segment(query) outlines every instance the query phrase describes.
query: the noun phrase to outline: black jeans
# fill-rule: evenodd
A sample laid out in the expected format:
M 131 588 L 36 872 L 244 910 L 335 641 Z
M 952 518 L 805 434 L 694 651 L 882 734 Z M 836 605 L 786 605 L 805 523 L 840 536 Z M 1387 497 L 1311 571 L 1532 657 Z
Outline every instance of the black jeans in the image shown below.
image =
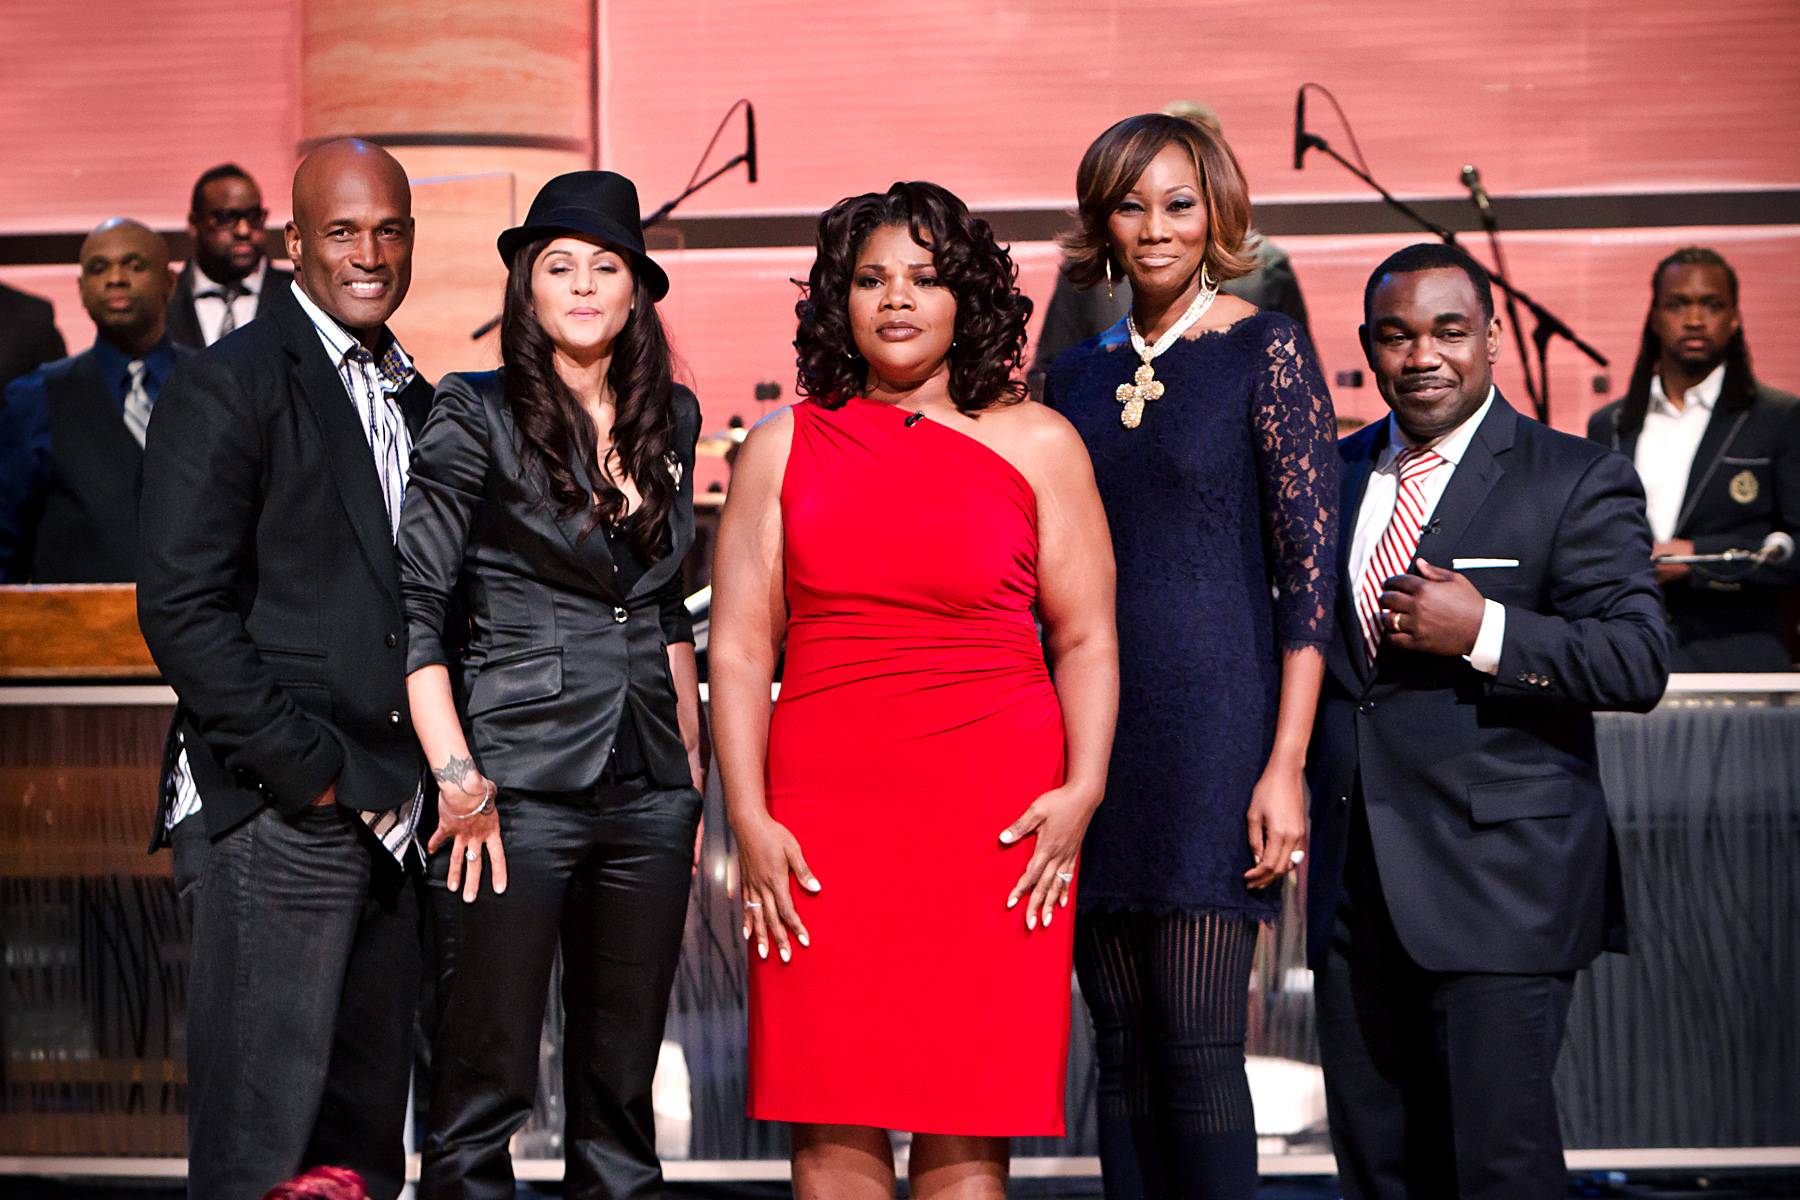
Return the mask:
M 1380 888 L 1360 796 L 1353 810 L 1343 892 L 1326 958 L 1315 977 L 1319 1035 L 1332 1139 L 1346 1200 L 1426 1200 L 1454 1196 L 1466 1200 L 1553 1200 L 1568 1191 L 1552 1078 L 1572 997 L 1573 974 L 1520 975 L 1430 972 L 1416 964 L 1402 946 Z
M 661 1197 L 662 1177 L 655 1146 L 651 1091 L 685 919 L 701 794 L 691 788 L 661 789 L 642 781 L 599 785 L 584 793 L 550 794 L 502 790 L 497 801 L 508 870 L 508 891 L 493 895 L 484 872 L 480 897 L 468 905 L 444 886 L 453 845 L 445 843 L 430 864 L 438 1000 L 429 1111 L 420 1193 L 427 1200 L 513 1197 L 515 1185 L 507 1142 L 529 1118 L 536 1090 L 539 1049 L 549 978 L 559 944 L 563 959 L 566 1197 Z
M 267 808 L 214 842 L 205 854 L 196 898 L 189 991 L 189 1197 L 193 1200 L 245 1200 L 313 1165 L 342 1165 L 362 1173 L 373 1200 L 392 1200 L 404 1184 L 403 1130 L 412 1062 L 411 1038 L 422 968 L 418 869 L 404 871 L 351 810 L 333 805 L 309 809 L 291 820 Z

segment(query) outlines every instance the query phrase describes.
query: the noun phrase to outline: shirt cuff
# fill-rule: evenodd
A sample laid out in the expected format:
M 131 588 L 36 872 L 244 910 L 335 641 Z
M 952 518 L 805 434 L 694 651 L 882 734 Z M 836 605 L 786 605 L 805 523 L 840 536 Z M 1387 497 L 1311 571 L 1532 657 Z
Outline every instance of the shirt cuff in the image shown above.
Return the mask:
M 1470 653 L 1464 656 L 1465 661 L 1475 670 L 1492 676 L 1498 673 L 1503 644 L 1506 619 L 1504 606 L 1494 600 L 1484 598 L 1484 613 L 1475 643 Z

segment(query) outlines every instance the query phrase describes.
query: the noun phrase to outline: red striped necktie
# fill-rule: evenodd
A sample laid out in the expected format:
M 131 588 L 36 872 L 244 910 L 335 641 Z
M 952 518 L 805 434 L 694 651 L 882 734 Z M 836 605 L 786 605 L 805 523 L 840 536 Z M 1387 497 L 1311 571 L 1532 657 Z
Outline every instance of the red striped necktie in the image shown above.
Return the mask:
M 1424 480 L 1446 461 L 1432 449 L 1409 447 L 1397 455 L 1398 486 L 1393 514 L 1363 573 L 1357 589 L 1356 606 L 1368 656 L 1371 662 L 1375 659 L 1381 640 L 1379 596 L 1387 579 L 1403 573 L 1409 568 L 1418 545 L 1425 520 L 1426 507 L 1424 489 Z

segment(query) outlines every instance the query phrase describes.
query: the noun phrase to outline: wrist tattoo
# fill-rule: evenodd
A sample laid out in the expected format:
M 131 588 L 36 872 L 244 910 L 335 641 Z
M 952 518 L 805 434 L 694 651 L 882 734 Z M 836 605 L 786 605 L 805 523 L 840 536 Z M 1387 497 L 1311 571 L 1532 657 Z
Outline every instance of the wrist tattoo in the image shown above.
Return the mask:
M 452 754 L 442 767 L 432 769 L 434 777 L 441 782 L 461 787 L 474 767 L 471 757 L 459 757 Z

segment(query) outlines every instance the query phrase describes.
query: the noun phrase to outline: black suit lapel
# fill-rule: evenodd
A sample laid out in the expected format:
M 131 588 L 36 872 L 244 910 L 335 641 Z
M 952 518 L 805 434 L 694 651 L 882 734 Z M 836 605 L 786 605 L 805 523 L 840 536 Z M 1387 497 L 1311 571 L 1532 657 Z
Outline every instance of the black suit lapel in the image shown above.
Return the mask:
M 1682 536 L 1706 487 L 1717 470 L 1722 457 L 1749 416 L 1748 409 L 1734 410 L 1725 406 L 1722 400 L 1716 403 L 1689 470 L 1681 507 L 1674 528 L 1675 536 Z
M 193 300 L 196 274 L 193 264 L 188 263 L 181 271 L 166 310 L 168 334 L 174 341 L 198 349 L 206 346 L 199 324 Z
M 270 315 L 280 327 L 298 385 L 294 390 L 305 408 L 310 410 L 323 441 L 332 478 L 358 542 L 374 574 L 397 603 L 399 595 L 396 555 L 383 495 L 368 437 L 362 428 L 357 409 L 305 311 L 297 305 L 277 307 Z
M 1496 392 L 1493 405 L 1467 447 L 1420 538 L 1415 558 L 1424 558 L 1441 567 L 1450 567 L 1450 553 L 1460 542 L 1473 519 L 1504 472 L 1497 456 L 1512 447 L 1519 417 L 1515 410 Z
M 675 502 L 667 519 L 671 542 L 669 553 L 649 566 L 634 586 L 628 598 L 633 601 L 652 594 L 666 583 L 675 572 L 679 571 L 693 540 L 694 528 L 693 510 L 691 500 L 692 472 L 683 469 L 677 486 Z
M 1356 580 L 1349 578 L 1350 560 L 1358 516 L 1375 465 L 1386 444 L 1386 419 L 1369 433 L 1355 436 L 1341 444 L 1340 499 L 1340 523 L 1337 564 L 1336 637 L 1329 646 L 1326 667 L 1337 675 L 1342 686 L 1353 695 L 1363 693 L 1372 674 L 1355 608 Z

